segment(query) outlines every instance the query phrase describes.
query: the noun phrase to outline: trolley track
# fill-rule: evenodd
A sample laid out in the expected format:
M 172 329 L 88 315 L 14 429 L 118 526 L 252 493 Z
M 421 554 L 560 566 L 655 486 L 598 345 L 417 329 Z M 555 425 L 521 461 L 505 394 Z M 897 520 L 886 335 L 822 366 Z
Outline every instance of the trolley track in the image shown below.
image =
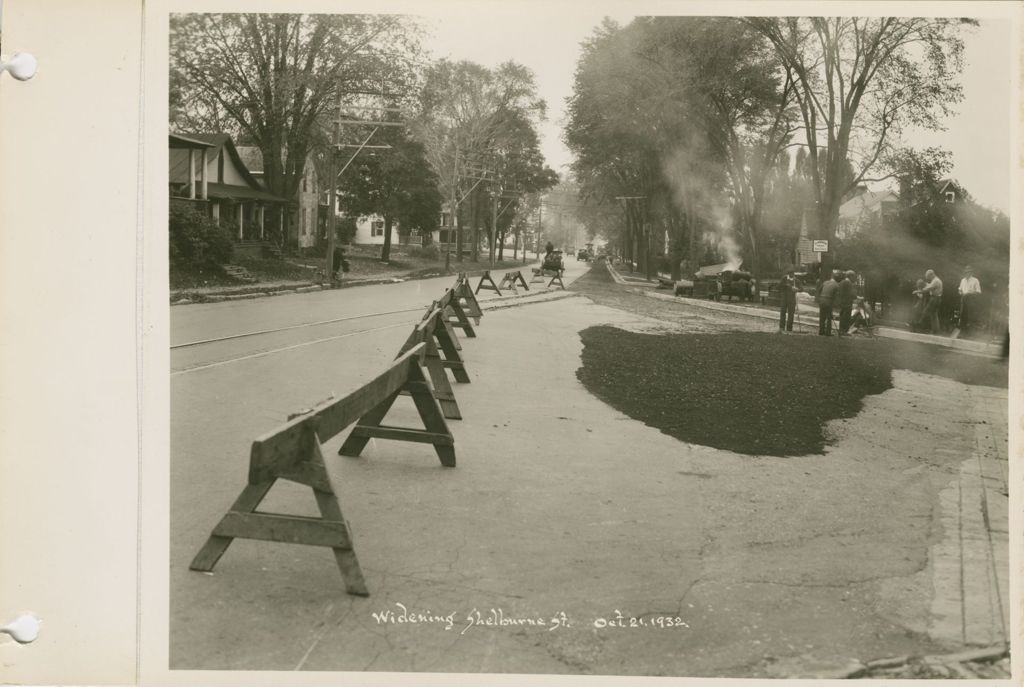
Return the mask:
M 349 321 L 422 311 L 425 307 L 417 307 L 376 313 L 368 313 L 299 324 L 241 333 L 171 345 L 169 349 L 174 350 L 240 339 L 272 334 L 276 333 Z

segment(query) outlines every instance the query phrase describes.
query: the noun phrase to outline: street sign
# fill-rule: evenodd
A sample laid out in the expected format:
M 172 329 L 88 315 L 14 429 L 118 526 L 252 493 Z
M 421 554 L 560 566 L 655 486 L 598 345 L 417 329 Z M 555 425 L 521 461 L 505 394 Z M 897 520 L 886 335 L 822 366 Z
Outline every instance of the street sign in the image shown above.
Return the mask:
M 814 252 L 828 252 L 829 248 L 828 244 L 828 240 L 812 240 L 812 248 Z

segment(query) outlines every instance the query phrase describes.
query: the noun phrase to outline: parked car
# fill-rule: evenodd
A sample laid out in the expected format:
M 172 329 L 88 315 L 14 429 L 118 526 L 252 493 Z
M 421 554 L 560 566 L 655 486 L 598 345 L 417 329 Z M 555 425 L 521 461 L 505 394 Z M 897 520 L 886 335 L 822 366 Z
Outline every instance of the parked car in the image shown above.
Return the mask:
M 592 255 L 590 253 L 587 249 L 580 249 L 577 254 L 577 260 L 584 261 L 589 261 L 592 259 Z

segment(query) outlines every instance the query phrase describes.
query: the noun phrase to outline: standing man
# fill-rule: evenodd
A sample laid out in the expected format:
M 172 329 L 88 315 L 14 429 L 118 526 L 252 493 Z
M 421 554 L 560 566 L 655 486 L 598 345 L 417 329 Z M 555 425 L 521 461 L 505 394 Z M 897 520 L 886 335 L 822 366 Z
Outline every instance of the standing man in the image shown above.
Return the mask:
M 925 279 L 926 283 L 922 290 L 925 300 L 925 304 L 921 316 L 921 327 L 928 327 L 929 333 L 934 334 L 939 332 L 939 326 L 938 313 L 941 302 L 943 290 L 943 285 L 941 281 L 933 270 L 930 269 L 925 272 Z
M 841 281 L 839 282 L 836 303 L 839 309 L 839 336 L 848 336 L 851 323 L 851 312 L 856 293 L 853 279 L 856 275 L 852 270 L 845 272 Z
M 780 298 L 780 309 L 779 332 L 792 332 L 796 305 L 796 287 L 794 273 L 790 270 L 782 279 L 779 292 Z
M 981 292 L 980 282 L 973 274 L 972 266 L 968 265 L 964 270 L 964 275 L 958 288 L 961 300 L 959 328 L 962 335 L 966 336 L 972 326 L 979 310 L 977 306 Z
M 827 281 L 823 282 L 818 291 L 819 317 L 819 335 L 826 336 L 831 336 L 832 332 L 832 321 L 833 309 L 839 287 L 839 285 L 836 279 L 837 273 L 833 273 Z

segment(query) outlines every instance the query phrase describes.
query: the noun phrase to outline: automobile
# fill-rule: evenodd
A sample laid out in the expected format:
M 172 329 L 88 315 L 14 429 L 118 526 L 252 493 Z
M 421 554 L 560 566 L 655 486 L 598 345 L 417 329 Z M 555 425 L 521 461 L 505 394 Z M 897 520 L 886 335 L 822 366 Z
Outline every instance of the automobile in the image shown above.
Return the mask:
M 548 270 L 559 271 L 564 269 L 563 251 L 559 250 L 554 250 L 546 254 L 542 266 L 542 270 Z
M 580 249 L 577 254 L 577 260 L 584 261 L 589 261 L 593 258 L 590 253 L 587 249 Z

